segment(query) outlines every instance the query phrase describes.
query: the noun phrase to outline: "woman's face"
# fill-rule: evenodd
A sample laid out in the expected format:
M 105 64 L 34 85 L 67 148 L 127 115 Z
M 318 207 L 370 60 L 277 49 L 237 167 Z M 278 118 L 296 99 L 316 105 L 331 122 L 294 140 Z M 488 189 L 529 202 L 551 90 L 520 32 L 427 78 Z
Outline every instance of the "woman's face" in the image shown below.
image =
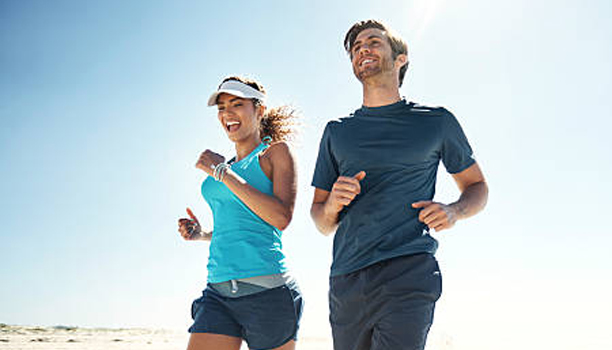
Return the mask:
M 236 143 L 253 137 L 259 140 L 259 128 L 261 115 L 263 114 L 263 106 L 256 108 L 251 99 L 245 99 L 225 93 L 223 93 L 218 96 L 217 102 L 218 112 L 218 117 L 228 136 L 231 141 Z

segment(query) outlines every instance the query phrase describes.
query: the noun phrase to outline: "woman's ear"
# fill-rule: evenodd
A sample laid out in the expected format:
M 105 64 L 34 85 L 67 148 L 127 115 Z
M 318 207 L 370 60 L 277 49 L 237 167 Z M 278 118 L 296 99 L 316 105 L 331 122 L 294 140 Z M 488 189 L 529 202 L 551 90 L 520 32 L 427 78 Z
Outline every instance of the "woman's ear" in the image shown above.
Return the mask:
M 263 105 L 259 105 L 256 112 L 257 114 L 258 120 L 261 120 L 265 114 L 266 107 Z

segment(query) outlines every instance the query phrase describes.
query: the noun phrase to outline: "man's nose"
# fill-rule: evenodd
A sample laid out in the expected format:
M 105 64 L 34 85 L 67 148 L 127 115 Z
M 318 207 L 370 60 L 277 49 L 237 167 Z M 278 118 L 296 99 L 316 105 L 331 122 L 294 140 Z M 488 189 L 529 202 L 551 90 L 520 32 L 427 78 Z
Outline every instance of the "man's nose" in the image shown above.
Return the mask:
M 358 49 L 357 54 L 360 55 L 370 53 L 370 46 L 367 44 L 362 44 Z

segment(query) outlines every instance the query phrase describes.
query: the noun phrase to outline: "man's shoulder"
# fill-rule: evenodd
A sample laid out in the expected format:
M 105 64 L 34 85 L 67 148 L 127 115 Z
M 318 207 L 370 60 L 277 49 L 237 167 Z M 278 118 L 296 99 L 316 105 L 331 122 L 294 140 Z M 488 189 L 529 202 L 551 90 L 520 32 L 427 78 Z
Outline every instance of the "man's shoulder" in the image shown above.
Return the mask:
M 453 115 L 447 108 L 440 106 L 426 105 L 409 101 L 405 101 L 405 104 L 402 105 L 400 110 L 396 109 L 390 113 L 410 114 L 416 116 L 439 118 L 445 119 L 443 118 L 453 117 Z M 358 109 L 353 112 L 345 116 L 342 116 L 329 120 L 326 125 L 326 129 L 331 130 L 342 128 L 343 126 L 350 125 L 354 123 L 358 124 L 360 119 L 359 116 L 365 113 L 362 109 Z
M 355 119 L 355 114 L 354 112 L 346 116 L 343 116 L 332 119 L 327 121 L 326 128 L 329 129 L 334 129 L 342 126 L 348 124 L 352 123 Z
M 411 102 L 407 104 L 410 112 L 421 115 L 434 116 L 445 116 L 452 115 L 450 111 L 444 107 L 440 106 L 433 106 L 420 104 L 418 103 Z

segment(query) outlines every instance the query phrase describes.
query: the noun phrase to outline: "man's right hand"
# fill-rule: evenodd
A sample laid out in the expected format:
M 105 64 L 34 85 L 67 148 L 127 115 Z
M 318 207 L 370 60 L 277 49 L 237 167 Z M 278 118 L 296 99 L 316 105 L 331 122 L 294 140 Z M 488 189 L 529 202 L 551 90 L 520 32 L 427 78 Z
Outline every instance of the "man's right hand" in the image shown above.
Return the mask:
M 340 176 L 333 185 L 330 192 L 319 188 L 315 188 L 313 202 L 311 208 L 311 215 L 319 231 L 325 235 L 328 235 L 334 232 L 338 226 L 339 214 L 344 207 L 349 205 L 361 191 L 360 181 L 364 179 L 366 174 L 363 170 L 351 177 Z
M 360 171 L 352 177 L 340 176 L 333 185 L 326 204 L 327 208 L 335 213 L 339 213 L 345 206 L 348 206 L 361 191 L 360 181 L 364 179 L 366 175 L 365 171 Z

